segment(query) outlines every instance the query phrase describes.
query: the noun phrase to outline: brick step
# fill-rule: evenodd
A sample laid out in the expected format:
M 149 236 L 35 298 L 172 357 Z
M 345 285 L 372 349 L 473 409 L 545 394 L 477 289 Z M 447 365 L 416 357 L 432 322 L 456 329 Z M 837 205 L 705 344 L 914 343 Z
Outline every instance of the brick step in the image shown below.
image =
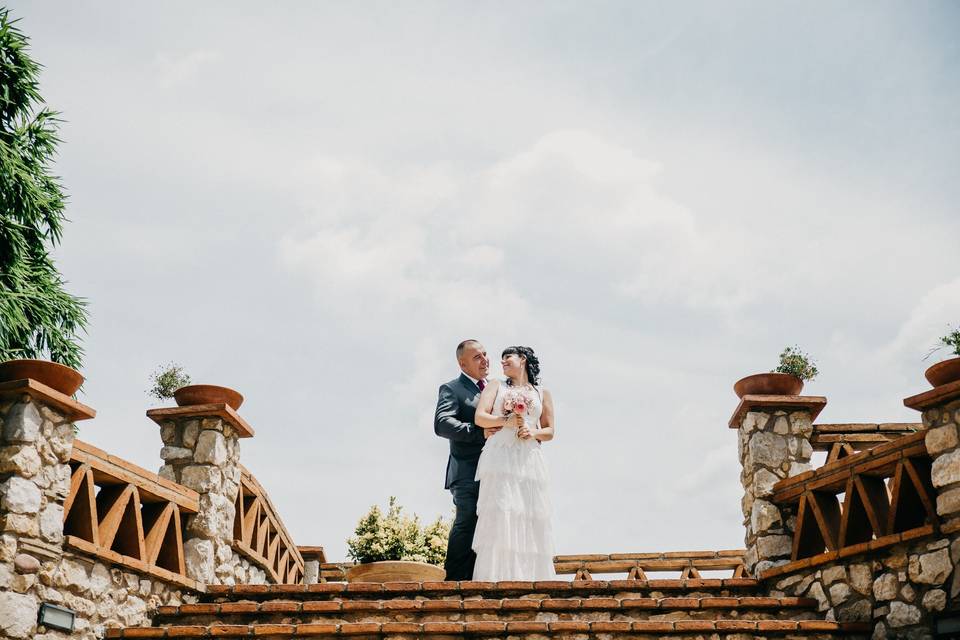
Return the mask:
M 284 623 L 297 624 L 327 622 L 390 622 L 487 621 L 494 619 L 505 622 L 552 619 L 596 620 L 598 616 L 627 617 L 631 620 L 665 619 L 769 619 L 796 617 L 816 618 L 817 601 L 809 598 L 737 597 L 615 597 L 557 598 L 533 596 L 520 598 L 422 599 L 399 598 L 395 599 L 345 600 L 338 598 L 327 600 L 278 600 L 188 604 L 159 607 L 153 622 L 155 626 L 166 624 L 245 624 L 252 615 L 261 623 Z
M 280 584 L 268 585 L 208 585 L 202 600 L 207 601 L 289 599 L 316 599 L 322 597 L 333 597 L 362 600 L 381 597 L 416 596 L 448 597 L 457 596 L 530 594 L 534 593 L 564 597 L 622 593 L 645 595 L 656 593 L 679 592 L 686 596 L 723 596 L 740 595 L 752 592 L 757 594 L 761 592 L 759 580 L 749 578 L 727 578 L 723 579 L 598 580 L 526 582 L 517 581 L 503 582 L 477 582 L 473 581 L 357 583 L 332 582 L 307 585 Z
M 870 633 L 869 623 L 832 622 L 819 620 L 707 620 L 701 621 L 686 620 L 682 621 L 563 621 L 543 622 L 535 621 L 513 622 L 488 621 L 466 622 L 430 622 L 420 623 L 398 622 L 223 625 L 108 629 L 105 638 L 243 638 L 280 639 L 310 637 L 363 636 L 382 638 L 406 638 L 422 636 L 473 636 L 522 638 L 545 635 L 558 640 L 603 634 L 603 638 L 654 638 L 667 634 L 682 640 L 701 638 L 704 633 L 714 634 L 712 638 L 733 638 L 748 633 L 761 637 L 785 636 L 817 640 L 846 635 L 862 635 Z

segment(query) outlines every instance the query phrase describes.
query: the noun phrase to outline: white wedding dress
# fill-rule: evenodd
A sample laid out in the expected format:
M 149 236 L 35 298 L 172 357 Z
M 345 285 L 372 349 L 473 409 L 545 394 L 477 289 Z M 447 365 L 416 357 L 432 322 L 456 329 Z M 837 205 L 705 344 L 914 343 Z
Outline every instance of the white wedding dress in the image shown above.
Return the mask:
M 517 429 L 505 427 L 487 439 L 479 459 L 476 477 L 480 482 L 477 509 L 478 518 L 472 546 L 477 555 L 472 579 L 479 581 L 498 581 L 513 580 L 526 581 L 551 580 L 556 578 L 553 561 L 554 550 L 551 517 L 550 480 L 540 444 L 534 439 L 522 440 L 517 437 Z M 542 408 L 542 390 L 538 387 L 527 387 L 531 401 L 523 419 L 530 430 L 538 429 Z M 502 416 L 505 392 L 513 389 L 503 381 L 499 384 L 492 414 Z

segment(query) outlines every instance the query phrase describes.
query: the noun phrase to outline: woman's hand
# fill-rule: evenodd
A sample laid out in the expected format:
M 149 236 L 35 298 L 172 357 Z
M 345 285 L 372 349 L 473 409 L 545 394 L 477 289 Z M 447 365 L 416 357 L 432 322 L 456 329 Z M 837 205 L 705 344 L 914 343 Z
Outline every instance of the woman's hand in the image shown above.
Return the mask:
M 530 428 L 524 425 L 518 429 L 517 436 L 522 440 L 526 440 L 531 439 L 534 437 L 533 433 Z
M 523 416 L 515 413 L 510 413 L 505 419 L 504 426 L 514 428 L 520 429 L 524 424 Z

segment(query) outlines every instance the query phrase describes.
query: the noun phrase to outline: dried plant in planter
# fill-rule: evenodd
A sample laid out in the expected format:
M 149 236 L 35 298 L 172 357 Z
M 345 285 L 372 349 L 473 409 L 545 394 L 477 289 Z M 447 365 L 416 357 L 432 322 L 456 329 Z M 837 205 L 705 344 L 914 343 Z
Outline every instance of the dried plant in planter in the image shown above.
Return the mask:
M 809 354 L 800 351 L 799 347 L 795 346 L 793 347 L 786 347 L 779 356 L 780 364 L 773 372 L 792 375 L 803 381 L 812 381 L 819 373 L 816 366 L 811 360 Z

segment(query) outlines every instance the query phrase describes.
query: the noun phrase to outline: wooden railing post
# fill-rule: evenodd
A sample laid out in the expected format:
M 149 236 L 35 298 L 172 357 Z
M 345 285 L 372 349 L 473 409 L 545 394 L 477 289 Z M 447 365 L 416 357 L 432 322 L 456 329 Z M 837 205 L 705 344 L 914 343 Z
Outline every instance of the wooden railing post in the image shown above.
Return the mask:
M 796 515 L 769 500 L 774 486 L 779 480 L 808 471 L 812 448 L 810 440 L 813 432 L 812 422 L 826 403 L 826 398 L 811 396 L 777 396 L 745 395 L 728 423 L 731 428 L 738 430 L 738 448 L 741 465 L 741 481 L 744 492 L 741 503 L 745 529 L 745 550 L 744 562 L 747 572 L 754 576 L 773 566 L 787 562 L 791 556 Z
M 159 472 L 160 476 L 183 485 L 197 492 L 200 496 L 198 513 L 190 519 L 185 531 L 184 558 L 187 576 L 205 584 L 263 583 L 267 581 L 265 573 L 240 556 L 233 548 L 235 511 L 240 482 L 240 438 L 253 436 L 253 429 L 227 404 L 206 404 L 190 406 L 149 410 L 146 415 L 159 424 L 163 443 L 161 453 L 164 463 Z
M 63 551 L 64 504 L 71 490 L 71 470 L 69 463 L 74 441 L 74 422 L 95 417 L 94 410 L 53 389 L 34 380 L 26 379 L 0 384 L 0 576 L 7 576 L 0 586 L 0 636 L 18 639 L 35 637 L 41 589 L 47 588 L 37 579 L 51 573 L 60 564 Z
M 936 511 L 941 520 L 940 525 L 942 531 L 950 542 L 948 561 L 952 564 L 952 578 L 948 589 L 949 599 L 955 602 L 960 596 L 960 380 L 905 399 L 906 406 L 922 412 L 923 423 L 927 430 L 925 438 L 926 449 L 931 459 L 930 480 L 936 494 L 935 503 Z

